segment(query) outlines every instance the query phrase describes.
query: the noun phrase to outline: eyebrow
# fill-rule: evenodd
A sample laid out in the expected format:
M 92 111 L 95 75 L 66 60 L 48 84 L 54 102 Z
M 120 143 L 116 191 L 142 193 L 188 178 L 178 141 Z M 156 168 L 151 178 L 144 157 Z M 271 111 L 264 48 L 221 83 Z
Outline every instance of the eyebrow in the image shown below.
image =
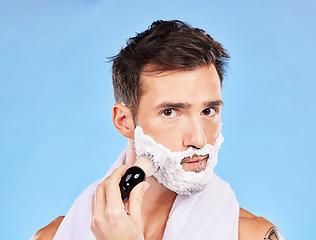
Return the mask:
M 188 103 L 167 102 L 163 102 L 155 107 L 156 109 L 169 108 L 186 109 L 190 108 L 192 105 Z M 223 104 L 224 104 L 222 100 L 215 100 L 217 101 L 213 101 L 205 102 L 204 104 L 206 108 L 211 107 L 219 106 L 223 106 Z
M 224 104 L 222 100 L 216 100 L 218 101 L 214 101 L 206 102 L 205 105 L 206 107 L 210 107 L 221 106 L 221 108 Z
M 155 107 L 157 109 L 168 108 L 172 108 L 187 109 L 192 106 L 190 105 L 192 104 L 186 103 L 182 103 L 168 102 L 164 102 Z

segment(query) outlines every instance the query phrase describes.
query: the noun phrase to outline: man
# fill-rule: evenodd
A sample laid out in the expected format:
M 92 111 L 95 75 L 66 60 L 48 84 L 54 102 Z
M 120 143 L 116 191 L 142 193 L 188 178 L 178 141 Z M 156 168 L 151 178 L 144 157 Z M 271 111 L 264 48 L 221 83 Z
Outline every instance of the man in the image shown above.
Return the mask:
M 283 239 L 276 227 L 265 219 L 253 215 L 240 207 L 230 186 L 213 173 L 213 169 L 217 162 L 217 154 L 223 139 L 221 133 L 221 111 L 223 104 L 221 89 L 226 63 L 229 57 L 225 49 L 202 30 L 194 28 L 180 21 L 157 21 L 152 24 L 149 29 L 130 39 L 127 44 L 113 60 L 113 84 L 116 103 L 113 107 L 113 122 L 118 132 L 127 138 L 127 148 L 103 179 L 89 186 L 76 201 L 66 216 L 58 218 L 34 235 L 33 239 L 125 239 L 237 239 L 244 240 Z M 144 154 L 149 156 L 149 161 L 153 161 L 158 169 L 155 174 L 136 186 L 132 191 L 128 201 L 122 201 L 120 192 L 119 183 L 127 168 L 133 166 L 137 158 Z

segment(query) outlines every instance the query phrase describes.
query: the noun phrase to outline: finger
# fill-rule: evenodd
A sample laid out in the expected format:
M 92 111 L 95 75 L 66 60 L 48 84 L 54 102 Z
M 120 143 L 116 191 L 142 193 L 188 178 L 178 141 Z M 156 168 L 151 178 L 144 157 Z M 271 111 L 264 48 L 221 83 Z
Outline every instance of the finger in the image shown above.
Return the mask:
M 91 211 L 92 217 L 94 215 L 95 211 L 95 194 L 93 194 L 91 202 Z
M 94 224 L 93 218 L 95 214 L 95 193 L 92 197 L 91 204 L 91 226 L 95 225 Z
M 129 209 L 129 213 L 131 217 L 132 220 L 136 226 L 141 227 L 141 211 L 143 196 L 145 192 L 149 186 L 149 183 L 147 182 L 142 182 L 138 184 L 137 184 L 131 192 L 129 200 L 129 205 L 128 203 Z
M 95 213 L 104 213 L 106 206 L 106 194 L 105 187 L 107 183 L 108 179 L 107 178 L 104 180 L 97 186 L 96 191 L 94 195 L 95 207 Z
M 121 194 L 119 186 L 119 184 L 123 175 L 124 175 L 127 169 L 127 165 L 124 165 L 120 167 L 116 169 L 115 169 L 108 179 L 105 189 L 107 207 L 113 209 L 120 209 L 124 210 L 124 206 L 121 198 Z

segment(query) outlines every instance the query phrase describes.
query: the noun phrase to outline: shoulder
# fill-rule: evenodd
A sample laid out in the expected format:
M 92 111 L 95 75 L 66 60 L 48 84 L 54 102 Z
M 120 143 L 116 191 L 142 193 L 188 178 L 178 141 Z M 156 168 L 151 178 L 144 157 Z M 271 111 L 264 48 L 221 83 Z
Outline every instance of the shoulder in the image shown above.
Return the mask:
M 239 223 L 239 240 L 266 240 L 271 239 L 280 240 L 284 239 L 276 227 L 270 222 L 269 221 L 262 217 L 258 217 L 242 208 L 240 208 Z
M 53 239 L 54 236 L 56 232 L 64 217 L 65 216 L 60 216 L 54 220 L 46 226 L 36 232 L 31 239 L 32 240 L 49 240 Z

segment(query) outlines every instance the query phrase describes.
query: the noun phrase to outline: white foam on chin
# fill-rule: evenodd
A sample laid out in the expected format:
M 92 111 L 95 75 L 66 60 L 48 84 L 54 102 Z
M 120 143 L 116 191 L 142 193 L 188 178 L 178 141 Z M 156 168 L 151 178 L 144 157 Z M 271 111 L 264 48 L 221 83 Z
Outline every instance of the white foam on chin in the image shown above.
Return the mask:
M 173 151 L 154 141 L 154 139 L 149 136 L 144 134 L 141 127 L 137 126 L 135 129 L 134 138 L 135 149 L 137 157 L 144 155 L 151 156 L 153 162 L 158 169 L 158 171 L 153 175 L 159 183 L 163 184 L 167 188 L 179 194 L 186 195 L 190 195 L 202 191 L 208 184 L 213 173 L 213 170 L 217 162 L 218 151 L 223 140 L 223 135 L 219 134 L 214 145 L 207 144 L 202 148 L 198 149 L 191 147 L 186 150 L 181 152 Z M 201 156 L 206 154 L 210 155 L 207 161 L 205 170 L 198 172 L 187 171 L 183 170 L 181 163 L 182 160 L 187 157 L 191 157 L 195 155 Z

